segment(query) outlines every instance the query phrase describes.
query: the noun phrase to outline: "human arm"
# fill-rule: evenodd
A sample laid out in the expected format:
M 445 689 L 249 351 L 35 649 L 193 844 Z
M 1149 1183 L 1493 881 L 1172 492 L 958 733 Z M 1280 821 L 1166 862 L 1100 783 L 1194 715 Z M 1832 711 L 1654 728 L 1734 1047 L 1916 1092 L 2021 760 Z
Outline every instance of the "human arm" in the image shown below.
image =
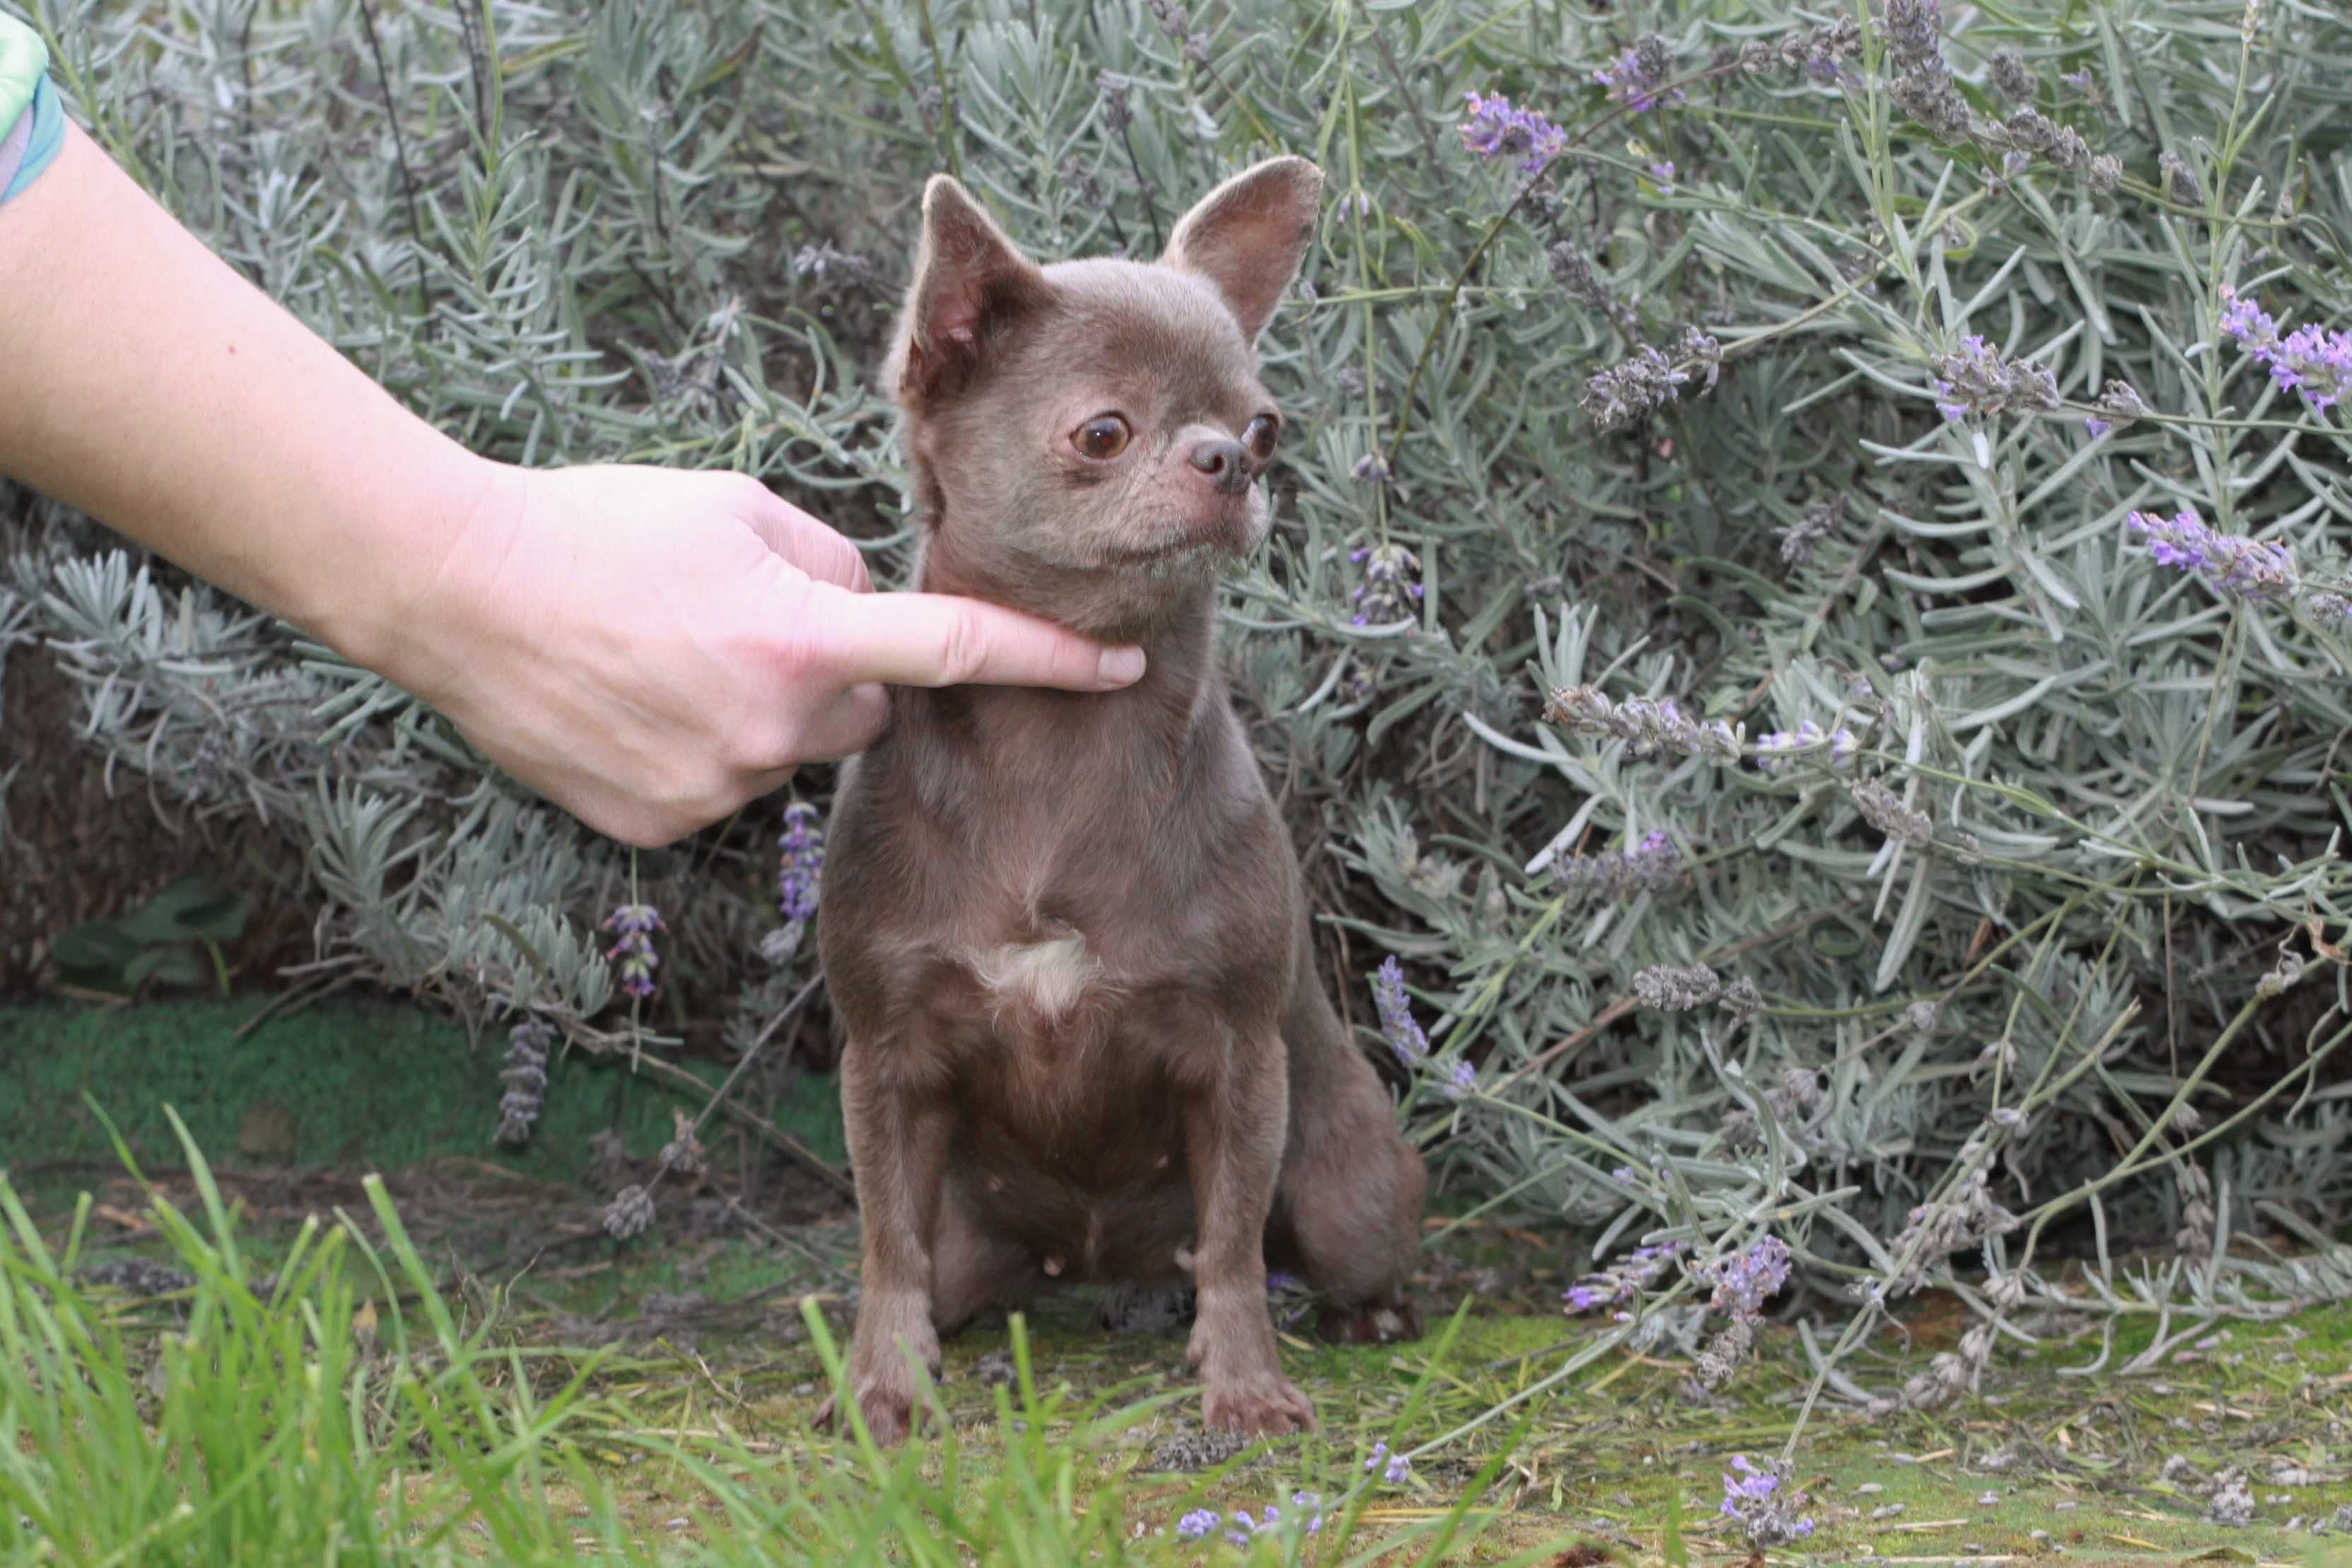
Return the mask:
M 284 618 L 438 709 L 499 765 L 600 830 L 635 844 L 667 843 L 777 785 L 796 764 L 861 749 L 884 721 L 881 684 L 940 685 L 969 681 L 1108 689 L 1140 675 L 1140 652 L 1108 649 L 995 606 L 920 595 L 874 595 L 854 546 L 745 476 L 617 467 L 530 471 L 478 458 L 415 416 L 184 230 L 79 131 L 69 126 L 53 166 L 0 207 L 0 471 L 68 501 L 223 589 Z

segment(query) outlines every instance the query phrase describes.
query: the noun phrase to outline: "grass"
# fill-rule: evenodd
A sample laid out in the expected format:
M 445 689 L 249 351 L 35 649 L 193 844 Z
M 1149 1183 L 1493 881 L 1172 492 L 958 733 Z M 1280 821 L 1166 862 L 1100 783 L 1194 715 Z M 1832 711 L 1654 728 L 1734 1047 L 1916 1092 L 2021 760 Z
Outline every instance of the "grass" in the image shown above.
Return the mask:
M 120 1109 L 121 1135 L 136 1155 L 175 1162 L 179 1146 L 161 1108 L 173 1106 L 201 1147 L 279 1168 L 398 1170 L 438 1159 L 469 1156 L 540 1180 L 573 1181 L 586 1163 L 591 1132 L 611 1127 L 632 1151 L 649 1155 L 671 1136 L 670 1109 L 701 1107 L 656 1079 L 629 1074 L 612 1061 L 574 1056 L 555 1064 L 533 1141 L 519 1149 L 493 1144 L 502 1039 L 472 1047 L 463 1029 L 439 1014 L 387 1001 L 329 1001 L 254 1021 L 263 1003 L 251 997 L 230 1000 L 179 1000 L 117 1008 L 44 1002 L 0 1006 L 0 1145 L 22 1170 L 32 1163 L 73 1170 L 113 1165 L 113 1145 L 87 1100 Z M 830 1080 L 801 1078 L 777 1121 L 823 1159 L 846 1162 L 836 1097 Z M 678 1065 L 714 1086 L 724 1069 L 688 1058 Z
M 1458 1228 L 1429 1254 L 1430 1339 L 1388 1349 L 1323 1347 L 1286 1330 L 1285 1364 L 1322 1414 L 1319 1435 L 1239 1450 L 1203 1433 L 1176 1333 L 1104 1332 L 1083 1295 L 1053 1299 L 1019 1324 L 979 1328 L 947 1345 L 938 1436 L 890 1455 L 811 1431 L 852 1312 L 856 1222 L 843 1215 L 758 1235 L 696 1228 L 675 1196 L 652 1236 L 620 1245 L 596 1227 L 597 1196 L 565 1180 L 611 1100 L 609 1079 L 565 1066 L 533 1151 L 493 1155 L 478 1142 L 492 1079 L 457 1034 L 379 1008 L 299 1014 L 235 1040 L 241 1010 L 202 1005 L 102 1013 L 22 1012 L 11 1042 L 94 1058 L 73 1068 L 8 1053 L 10 1147 L 37 1181 L 0 1173 L 0 1563 L 1480 1562 L 1720 1563 L 1747 1555 L 1717 1515 L 1724 1466 L 1782 1443 L 1809 1365 L 1794 1331 L 1768 1331 L 1757 1363 L 1716 1400 L 1692 1398 L 1684 1363 L 1621 1354 L 1594 1363 L 1552 1394 L 1433 1447 L 1555 1371 L 1594 1331 L 1556 1312 L 1569 1241 L 1486 1222 Z M 2151 1320 L 2126 1319 L 2098 1376 L 2063 1375 L 2097 1357 L 2095 1323 L 2045 1325 L 2045 1348 L 1997 1360 L 1983 1399 L 1938 1413 L 1817 1417 L 1801 1451 L 1813 1537 L 1775 1557 L 1918 1563 L 2061 1556 L 2071 1562 L 2305 1559 L 2336 1540 L 2286 1529 L 2352 1502 L 2352 1308 L 2317 1308 L 2286 1322 L 2214 1324 L 2141 1377 L 2113 1370 L 2153 1341 Z M 294 1107 L 312 1170 L 215 1168 L 200 1152 L 214 1135 L 234 1140 L 257 1089 Z M 1932 1294 L 1849 1368 L 1870 1387 L 1892 1388 L 1967 1325 L 1956 1299 Z M 1312 1537 L 1279 1526 L 1243 1552 L 1177 1537 L 1187 1512 L 1285 1510 L 1300 1491 L 1319 1493 L 1325 1523 Z M 95 1109 L 58 1115 L 79 1083 L 121 1085 L 146 1052 L 153 1094 L 117 1136 Z M 2197 1480 L 2235 1463 L 2254 1476 L 2257 1521 L 2245 1529 L 2207 1524 Z M 331 1035 L 363 1026 L 399 1095 L 364 1100 Z M 1421 1452 L 1399 1484 L 1362 1468 L 1373 1444 Z M 125 1287 L 94 1266 L 135 1259 L 175 1271 Z M 661 1096 L 631 1089 L 647 1137 L 667 1120 Z M 351 1178 L 333 1163 L 352 1142 L 383 1173 Z M 196 1085 L 197 1121 L 166 1103 L 180 1085 Z

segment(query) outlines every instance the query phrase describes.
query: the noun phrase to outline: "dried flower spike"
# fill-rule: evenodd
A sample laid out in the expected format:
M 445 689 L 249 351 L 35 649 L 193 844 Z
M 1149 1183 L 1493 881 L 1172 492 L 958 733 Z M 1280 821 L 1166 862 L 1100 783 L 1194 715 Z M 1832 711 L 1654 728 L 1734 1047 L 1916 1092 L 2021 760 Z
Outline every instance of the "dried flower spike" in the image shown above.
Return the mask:
M 518 1145 L 529 1140 L 532 1126 L 541 1114 L 548 1080 L 546 1068 L 555 1032 L 546 1021 L 531 1017 L 517 1024 L 509 1030 L 509 1047 L 499 1077 L 506 1089 L 499 1106 L 501 1121 L 495 1138 L 501 1142 Z

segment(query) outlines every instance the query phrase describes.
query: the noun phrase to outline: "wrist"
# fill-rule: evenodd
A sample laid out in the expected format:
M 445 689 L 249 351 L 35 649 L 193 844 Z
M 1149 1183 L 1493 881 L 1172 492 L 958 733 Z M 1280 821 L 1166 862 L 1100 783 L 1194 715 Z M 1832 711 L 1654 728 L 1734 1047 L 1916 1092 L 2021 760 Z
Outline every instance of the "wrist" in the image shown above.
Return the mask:
M 425 701 L 437 701 L 467 663 L 463 649 L 488 598 L 485 569 L 509 555 L 523 512 L 524 470 L 477 456 L 437 432 L 430 433 L 436 447 L 404 481 L 385 486 L 370 503 L 380 513 L 353 536 L 380 546 L 367 561 L 326 562 L 307 604 L 288 616 L 351 661 L 378 673 Z

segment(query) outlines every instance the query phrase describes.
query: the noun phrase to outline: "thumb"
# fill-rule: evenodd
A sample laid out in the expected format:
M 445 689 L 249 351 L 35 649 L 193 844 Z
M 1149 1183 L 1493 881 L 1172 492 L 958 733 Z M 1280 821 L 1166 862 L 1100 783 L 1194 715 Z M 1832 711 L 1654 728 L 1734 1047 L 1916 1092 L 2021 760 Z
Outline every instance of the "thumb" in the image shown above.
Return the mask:
M 820 637 L 838 673 L 851 680 L 932 688 L 971 683 L 1045 687 L 1081 691 L 1115 689 L 1131 684 L 1142 675 L 1146 660 L 1140 647 L 1107 647 L 1048 622 L 976 599 L 919 593 L 855 594 L 820 583 L 812 604 Z

